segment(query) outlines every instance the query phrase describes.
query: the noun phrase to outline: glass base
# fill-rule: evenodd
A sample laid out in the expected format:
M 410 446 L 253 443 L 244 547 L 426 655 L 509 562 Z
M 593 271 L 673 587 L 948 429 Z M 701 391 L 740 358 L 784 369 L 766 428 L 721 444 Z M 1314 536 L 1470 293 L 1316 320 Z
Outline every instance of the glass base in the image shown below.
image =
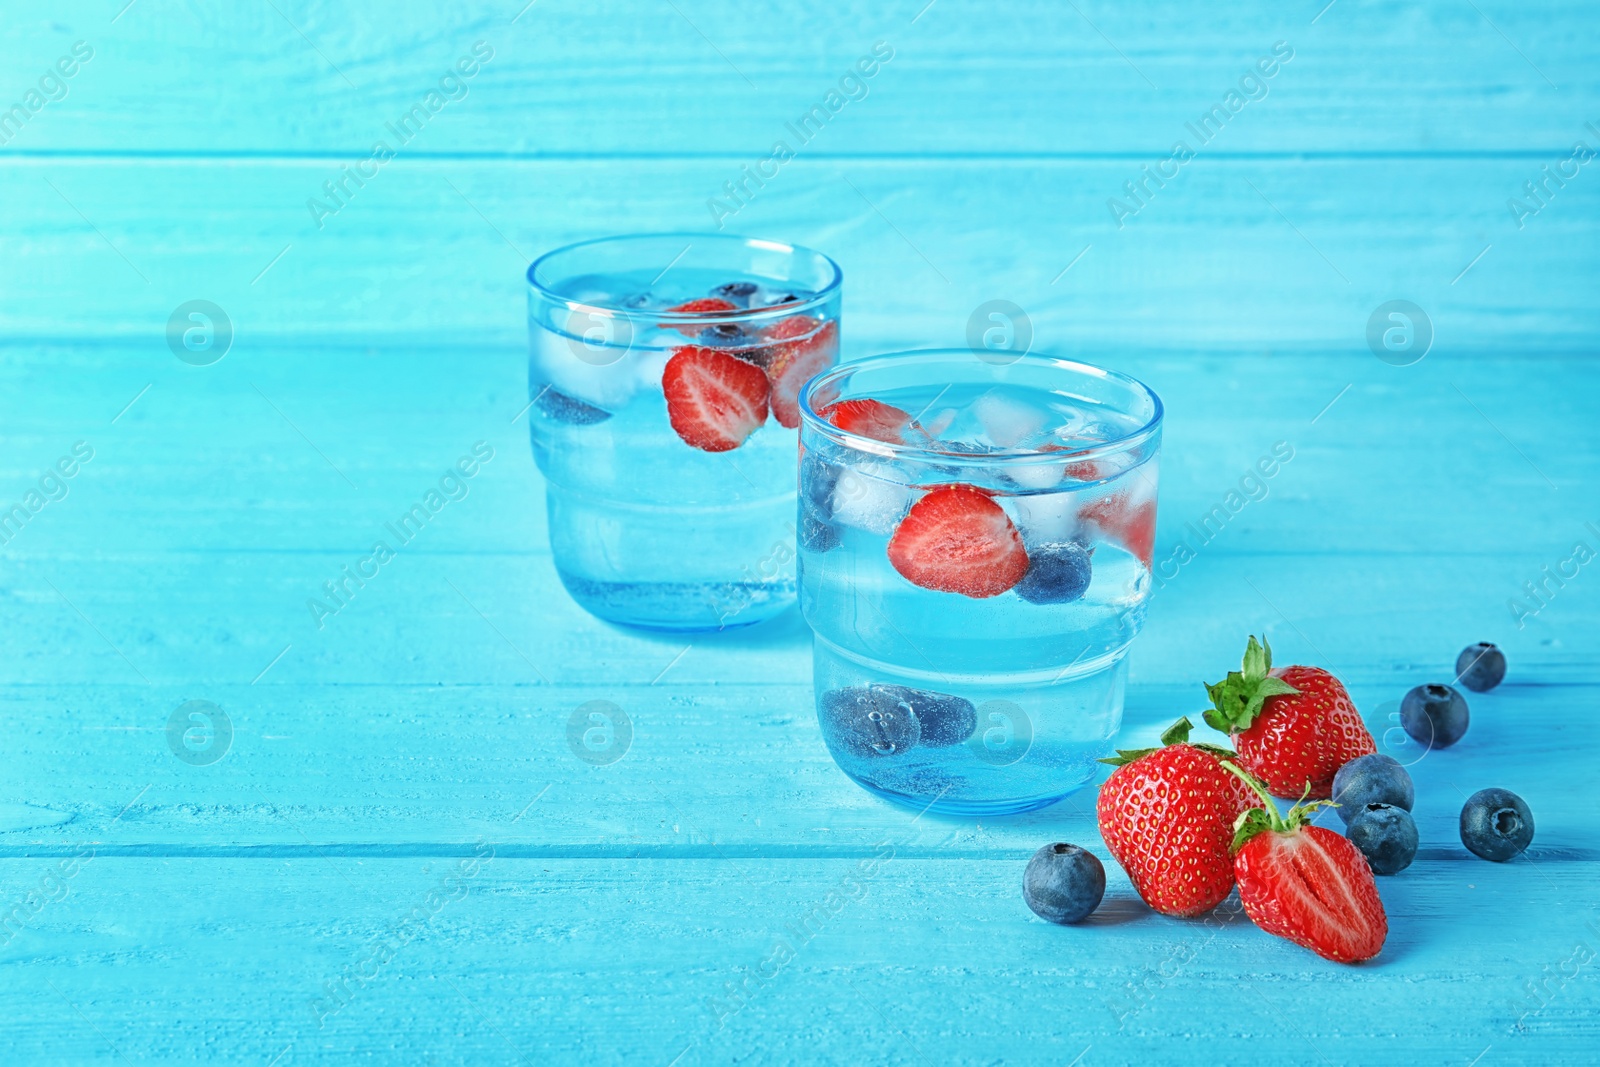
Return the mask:
M 1021 814 L 1049 807 L 1083 789 L 1092 779 L 1044 796 L 1000 801 L 978 801 L 946 798 L 936 795 L 932 798 L 901 793 L 878 787 L 846 771 L 846 776 L 871 794 L 919 814 L 924 812 L 963 817 L 997 817 Z
M 635 583 L 591 581 L 568 573 L 557 567 L 559 577 L 572 598 L 589 613 L 605 621 L 624 626 L 663 632 L 726 632 L 754 626 L 782 613 L 796 601 L 794 581 L 762 583 Z

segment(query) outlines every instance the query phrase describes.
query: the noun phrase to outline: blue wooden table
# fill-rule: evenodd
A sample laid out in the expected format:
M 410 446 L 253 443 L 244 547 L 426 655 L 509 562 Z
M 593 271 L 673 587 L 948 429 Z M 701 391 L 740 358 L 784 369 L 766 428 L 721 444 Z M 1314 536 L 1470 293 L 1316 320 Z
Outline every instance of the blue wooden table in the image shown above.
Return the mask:
M 1600 300 L 1600 13 L 1589 0 L 1182 4 L 925 2 L 801 4 L 508 0 L 468 5 L 79 0 L 10 5 L 0 40 L 0 478 L 0 713 L 7 756 L 0 798 L 0 1039 L 8 1062 L 827 1063 L 1588 1063 L 1600 1056 L 1600 867 L 1592 722 L 1600 687 Z M 1343 968 L 1260 932 L 1231 905 L 1199 922 L 1152 914 L 1112 863 L 1106 903 L 1080 928 L 1048 927 L 1021 904 L 1020 873 L 1035 847 L 1062 839 L 1103 851 L 1087 792 L 1041 814 L 990 823 L 920 817 L 873 801 L 834 769 L 812 716 L 808 632 L 794 613 L 748 633 L 677 640 L 604 627 L 567 600 L 552 569 L 525 416 L 522 268 L 540 250 L 603 233 L 714 227 L 826 248 L 846 270 L 845 355 L 962 341 L 974 308 L 999 298 L 1026 310 L 1038 350 L 1081 356 L 1146 378 L 1168 402 L 1155 600 L 1131 664 L 1125 742 L 1150 740 L 1264 631 L 1281 658 L 1334 668 L 1391 750 L 1398 697 L 1449 672 L 1461 646 L 1495 639 L 1512 663 L 1505 686 L 1476 698 L 1467 739 L 1414 765 L 1422 849 L 1414 867 L 1381 883 L 1392 931 L 1377 961 Z M 309 607 L 473 446 L 493 451 L 468 488 L 330 615 Z M 1526 796 L 1539 823 L 1532 850 L 1504 866 L 1472 859 L 1455 833 L 1464 795 L 1492 784 Z M 572 710 L 600 698 L 626 710 L 633 737 L 615 763 L 579 760 L 566 740 Z M 168 341 L 192 300 L 216 305 L 204 359 Z M 1236 506 L 1242 478 L 1280 442 L 1294 458 Z M 1408 301 L 1410 332 L 1381 343 L 1391 301 Z

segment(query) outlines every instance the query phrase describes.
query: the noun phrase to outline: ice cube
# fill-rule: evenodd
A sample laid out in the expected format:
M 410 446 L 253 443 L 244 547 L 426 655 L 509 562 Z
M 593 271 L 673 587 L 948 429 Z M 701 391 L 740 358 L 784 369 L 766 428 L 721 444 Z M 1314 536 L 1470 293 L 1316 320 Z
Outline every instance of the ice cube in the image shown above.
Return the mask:
M 1079 535 L 1076 494 L 1065 492 L 1054 492 L 1004 498 L 1003 504 L 1007 505 L 1023 539 L 1025 546 L 1073 540 Z
M 549 383 L 562 393 L 591 405 L 613 412 L 625 407 L 638 388 L 637 372 L 629 349 L 621 347 L 601 347 L 588 344 L 580 337 L 561 336 L 544 330 L 534 332 L 534 362 Z M 658 369 L 653 380 L 658 384 L 661 376 Z
M 1031 489 L 1047 489 L 1057 485 L 1063 480 L 1066 472 L 1066 464 L 1058 462 L 1030 461 L 1025 463 L 1015 462 L 1006 465 L 1005 472 L 1009 479 L 1021 487 Z
M 991 391 L 977 398 L 971 407 L 991 441 L 1000 448 L 1015 448 L 1027 441 L 1042 434 L 1051 420 L 1051 414 L 1039 406 Z
M 947 408 L 917 420 L 917 425 L 931 438 L 936 439 L 942 436 L 954 422 L 958 413 L 955 408 Z
M 840 473 L 832 496 L 832 517 L 835 522 L 874 533 L 886 535 L 890 534 L 909 508 L 912 492 L 905 484 L 906 472 L 895 463 L 867 461 L 845 468 Z

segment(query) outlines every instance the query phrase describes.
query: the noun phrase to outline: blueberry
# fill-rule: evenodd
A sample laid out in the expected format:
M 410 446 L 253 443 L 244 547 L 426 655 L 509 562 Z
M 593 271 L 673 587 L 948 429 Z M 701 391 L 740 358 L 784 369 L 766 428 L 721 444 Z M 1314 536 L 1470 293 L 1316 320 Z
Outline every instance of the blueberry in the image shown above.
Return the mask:
M 833 494 L 842 471 L 842 467 L 827 462 L 813 453 L 808 453 L 801 462 L 799 480 L 800 494 L 803 510 L 812 514 L 822 521 L 832 520 L 833 512 Z
M 831 747 L 838 746 L 854 758 L 870 760 L 902 755 L 916 745 L 921 734 L 918 720 L 895 702 L 865 687 L 851 687 L 827 691 L 821 701 L 822 720 L 825 738 Z
M 1448 686 L 1436 684 L 1413 687 L 1403 698 L 1400 711 L 1401 725 L 1407 734 L 1426 748 L 1444 748 L 1453 745 L 1468 731 L 1469 713 L 1467 703 L 1460 693 Z
M 1418 846 L 1418 832 L 1410 812 L 1404 808 L 1385 803 L 1370 803 L 1359 807 L 1349 821 L 1345 836 L 1363 853 L 1375 875 L 1393 875 L 1406 868 L 1414 860 Z
M 930 747 L 946 747 L 963 743 L 971 737 L 977 726 L 977 712 L 971 701 L 958 696 L 890 684 L 874 684 L 869 689 L 908 711 L 918 720 L 920 727 L 920 744 Z
M 1029 568 L 1015 588 L 1016 593 L 1025 600 L 1037 604 L 1054 604 L 1071 602 L 1081 597 L 1089 586 L 1091 577 L 1090 555 L 1082 545 L 1069 541 L 1043 543 L 1028 550 Z
M 593 425 L 611 418 L 611 413 L 560 392 L 547 385 L 534 399 L 535 406 L 544 414 L 555 420 L 573 425 Z
M 699 344 L 706 347 L 729 348 L 743 347 L 749 343 L 749 338 L 741 327 L 733 323 L 721 323 L 702 328 L 697 339 Z
M 799 540 L 801 545 L 805 550 L 820 553 L 825 553 L 840 545 L 840 537 L 838 529 L 830 523 L 818 518 L 808 509 L 803 509 L 800 517 Z
M 1460 818 L 1460 833 L 1463 844 L 1472 852 L 1482 858 L 1496 862 L 1503 862 L 1522 852 L 1533 839 L 1535 827 L 1531 812 L 1525 802 L 1513 792 L 1499 788 L 1486 788 L 1472 795 L 1463 807 Z
M 1104 867 L 1095 855 L 1074 844 L 1058 843 L 1041 847 L 1029 861 L 1024 875 L 1023 896 L 1029 908 L 1043 919 L 1058 924 L 1076 923 L 1091 914 L 1103 899 L 1106 883 Z
M 1505 656 L 1493 643 L 1480 642 L 1466 648 L 1459 654 L 1455 667 L 1459 682 L 1474 692 L 1485 692 L 1494 688 L 1503 680 L 1507 668 Z
M 711 290 L 711 295 L 727 300 L 741 307 L 748 307 L 750 299 L 758 290 L 757 284 L 750 282 L 731 282 L 718 286 Z
M 770 307 L 803 302 L 807 297 L 791 292 L 770 294 L 766 304 Z
M 1364 806 L 1372 804 L 1390 805 L 1409 812 L 1414 806 L 1414 787 L 1410 775 L 1398 761 L 1386 754 L 1374 753 L 1347 762 L 1336 773 L 1332 788 L 1332 799 L 1340 805 L 1336 810 L 1348 826 Z

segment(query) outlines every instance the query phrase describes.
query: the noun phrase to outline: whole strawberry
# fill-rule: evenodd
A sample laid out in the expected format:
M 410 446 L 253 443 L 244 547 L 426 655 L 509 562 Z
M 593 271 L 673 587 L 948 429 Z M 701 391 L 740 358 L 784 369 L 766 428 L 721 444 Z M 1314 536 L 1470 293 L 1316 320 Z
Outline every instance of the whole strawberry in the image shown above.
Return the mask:
M 1231 751 L 1214 746 L 1185 743 L 1193 724 L 1183 717 L 1161 736 L 1162 748 L 1118 752 L 1118 757 L 1101 761 L 1119 767 L 1100 788 L 1097 804 L 1098 825 L 1105 843 L 1147 905 L 1164 914 L 1188 918 L 1209 911 L 1226 898 L 1234 885 L 1231 845 L 1235 820 L 1256 801 L 1246 785 L 1223 769 L 1223 761 L 1237 758 Z
M 1241 671 L 1230 672 L 1223 681 L 1206 687 L 1214 707 L 1203 715 L 1208 725 L 1230 735 L 1239 755 L 1239 764 L 1266 783 L 1270 793 L 1287 799 L 1308 794 L 1313 799 L 1329 799 L 1334 775 L 1347 761 L 1376 752 L 1376 745 L 1340 680 L 1321 668 L 1302 666 L 1272 669 L 1270 648 L 1250 636 Z
M 1339 833 L 1307 823 L 1307 818 L 1327 801 L 1298 802 L 1284 817 L 1258 783 L 1249 781 L 1261 803 L 1240 816 L 1234 842 L 1234 871 L 1245 913 L 1265 932 L 1288 939 L 1333 962 L 1356 963 L 1378 955 L 1386 939 L 1387 921 L 1371 868 L 1357 847 Z M 1245 777 L 1230 763 L 1228 769 Z

